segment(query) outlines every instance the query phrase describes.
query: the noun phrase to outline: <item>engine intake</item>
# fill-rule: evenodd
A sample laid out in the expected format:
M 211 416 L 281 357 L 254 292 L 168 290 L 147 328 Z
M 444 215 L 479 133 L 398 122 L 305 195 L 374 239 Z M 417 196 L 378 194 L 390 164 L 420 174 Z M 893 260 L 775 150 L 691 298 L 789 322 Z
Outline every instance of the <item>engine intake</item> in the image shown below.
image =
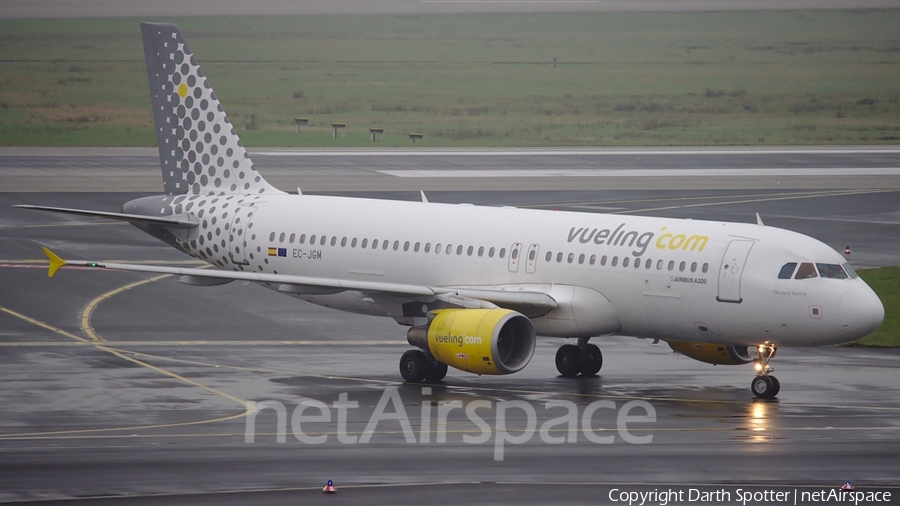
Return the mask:
M 749 354 L 748 346 L 740 346 L 709 343 L 704 343 L 677 341 L 668 341 L 670 348 L 676 352 L 699 361 L 716 365 L 740 365 L 749 363 L 753 361 Z
M 428 351 L 440 362 L 469 373 L 498 375 L 515 373 L 524 368 L 532 358 L 536 343 L 536 334 L 530 320 L 522 314 L 506 309 L 495 308 L 491 309 L 446 309 L 436 311 L 436 316 L 428 325 L 410 328 L 407 335 L 409 344 Z

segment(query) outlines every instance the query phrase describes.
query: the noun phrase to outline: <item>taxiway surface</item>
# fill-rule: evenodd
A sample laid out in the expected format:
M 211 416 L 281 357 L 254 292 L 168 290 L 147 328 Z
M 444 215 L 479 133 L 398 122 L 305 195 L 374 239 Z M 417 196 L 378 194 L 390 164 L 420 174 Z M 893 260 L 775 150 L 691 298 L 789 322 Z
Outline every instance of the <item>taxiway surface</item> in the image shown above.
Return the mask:
M 665 345 L 623 337 L 597 340 L 606 358 L 600 376 L 585 381 L 558 378 L 553 362 L 558 340 L 541 340 L 532 362 L 521 374 L 484 378 L 452 370 L 443 384 L 426 389 L 401 383 L 396 364 L 406 346 L 403 329 L 391 321 L 340 313 L 302 303 L 256 286 L 189 287 L 171 277 L 65 269 L 49 280 L 39 253 L 42 244 L 69 258 L 185 263 L 192 260 L 129 226 L 9 208 L 18 202 L 116 211 L 135 192 L 0 193 L 0 404 L 0 501 L 77 499 L 84 503 L 259 504 L 559 504 L 612 503 L 611 491 L 712 490 L 751 490 L 807 491 L 838 486 L 849 479 L 860 489 L 900 492 L 896 456 L 900 450 L 900 352 L 845 348 L 781 349 L 773 362 L 783 389 L 777 401 L 758 401 L 749 393 L 750 367 L 714 367 L 674 355 Z M 707 174 L 708 186 L 689 189 L 522 190 L 515 177 L 503 177 L 510 189 L 429 191 L 430 200 L 753 222 L 758 211 L 766 222 L 818 237 L 834 247 L 853 246 L 852 262 L 858 266 L 900 265 L 900 212 L 895 184 L 786 190 L 721 188 L 721 176 Z M 656 420 L 628 423 L 631 436 L 653 438 L 646 444 L 630 444 L 619 428 L 619 414 L 631 401 L 649 402 Z M 377 404 L 395 390 L 411 426 L 391 420 L 368 426 Z M 500 403 L 511 438 L 524 433 L 533 419 L 535 433 L 521 444 L 505 443 L 502 460 L 497 460 Z M 577 408 L 575 442 L 568 442 L 568 425 L 544 426 L 567 411 L 546 402 L 570 401 Z M 692 168 L 704 157 L 657 157 L 643 168 Z M 327 406 L 331 422 L 298 418 L 296 407 L 316 400 Z M 248 417 L 248 402 L 285 406 L 285 443 L 279 443 L 276 410 L 269 408 Z M 391 192 L 346 192 L 376 198 L 417 199 L 419 193 L 393 187 Z M 373 158 L 326 156 L 334 165 L 371 167 Z M 419 167 L 440 168 L 448 156 L 401 158 Z M 799 166 L 843 166 L 848 160 L 808 160 L 793 154 Z M 900 166 L 897 153 L 875 155 L 874 167 Z M 69 155 L 54 170 L 99 163 Z M 358 407 L 346 408 L 346 434 L 341 434 L 339 403 L 343 396 Z M 353 184 L 354 172 L 330 175 L 331 185 Z M 337 496 L 323 497 L 320 488 L 331 478 L 339 488 Z M 488 427 L 485 432 L 465 409 L 471 407 Z M 299 441 L 301 435 L 327 438 L 320 444 Z M 265 176 L 269 158 L 254 157 Z M 119 161 L 114 162 L 77 171 L 103 171 Z M 0 178 L 11 162 L 0 155 Z M 299 157 L 271 157 L 284 165 Z M 318 408 L 307 408 L 304 416 L 320 415 Z M 630 415 L 646 414 L 639 406 Z

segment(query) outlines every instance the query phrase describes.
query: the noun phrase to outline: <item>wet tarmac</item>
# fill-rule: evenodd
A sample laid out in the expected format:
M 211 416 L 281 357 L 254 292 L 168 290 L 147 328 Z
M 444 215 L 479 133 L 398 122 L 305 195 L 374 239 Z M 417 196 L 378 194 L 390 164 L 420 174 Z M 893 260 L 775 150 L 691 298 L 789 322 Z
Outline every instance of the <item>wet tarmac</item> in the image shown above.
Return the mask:
M 190 287 L 168 277 L 67 268 L 48 280 L 39 247 L 44 244 L 66 257 L 189 264 L 192 260 L 128 225 L 10 209 L 9 204 L 26 203 L 113 210 L 137 193 L 0 193 L 0 497 L 0 501 L 179 504 L 626 504 L 630 493 L 682 493 L 669 504 L 688 503 L 690 494 L 705 494 L 707 504 L 823 504 L 812 494 L 852 481 L 858 491 L 900 494 L 900 392 L 898 351 L 850 348 L 780 349 L 773 363 L 783 388 L 777 401 L 759 401 L 750 394 L 751 366 L 710 366 L 673 354 L 665 344 L 625 337 L 594 339 L 605 355 L 603 370 L 595 379 L 559 378 L 552 360 L 560 340 L 541 339 L 530 366 L 513 376 L 480 377 L 453 370 L 441 385 L 404 385 L 397 370 L 399 357 L 407 348 L 404 329 L 390 320 L 341 313 L 303 303 L 253 285 Z M 433 191 L 428 198 L 437 201 L 751 221 L 759 211 L 767 225 L 786 227 L 817 237 L 836 247 L 853 245 L 856 266 L 900 265 L 900 213 L 891 189 L 730 190 L 698 188 L 690 190 Z M 418 192 L 398 191 L 346 194 L 416 200 Z M 330 478 L 339 493 L 324 497 L 321 489 Z

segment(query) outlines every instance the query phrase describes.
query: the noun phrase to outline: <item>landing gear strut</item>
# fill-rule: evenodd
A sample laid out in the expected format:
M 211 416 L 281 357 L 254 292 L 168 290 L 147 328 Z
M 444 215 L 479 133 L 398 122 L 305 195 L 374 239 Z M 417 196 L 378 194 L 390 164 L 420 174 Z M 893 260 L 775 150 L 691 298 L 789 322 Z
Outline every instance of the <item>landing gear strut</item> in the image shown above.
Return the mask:
M 578 345 L 564 345 L 559 348 L 556 357 L 556 365 L 559 372 L 563 377 L 575 377 L 580 374 L 584 377 L 594 376 L 598 373 L 602 366 L 603 361 L 602 354 L 599 348 L 595 345 L 587 343 L 589 338 L 579 338 Z
M 773 358 L 776 352 L 776 348 L 771 345 L 766 344 L 758 346 L 757 350 L 759 354 L 759 358 L 753 362 L 758 376 L 751 381 L 751 389 L 756 397 L 764 399 L 771 399 L 776 397 L 780 390 L 780 383 L 776 377 L 769 374 L 775 370 L 769 364 L 770 359 Z
M 401 375 L 405 381 L 414 383 L 429 382 L 439 382 L 447 375 L 448 367 L 446 364 L 436 361 L 433 357 L 418 349 L 406 351 L 401 357 L 400 362 L 400 371 Z

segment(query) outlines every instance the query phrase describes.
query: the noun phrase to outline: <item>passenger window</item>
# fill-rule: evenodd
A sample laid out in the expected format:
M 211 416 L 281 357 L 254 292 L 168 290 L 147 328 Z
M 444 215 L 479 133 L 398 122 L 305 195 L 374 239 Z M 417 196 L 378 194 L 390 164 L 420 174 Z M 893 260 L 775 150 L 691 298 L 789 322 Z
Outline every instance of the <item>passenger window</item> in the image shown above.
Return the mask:
M 389 246 L 389 242 L 390 241 L 386 240 L 384 241 L 383 242 L 383 250 L 387 250 Z
M 501 248 L 499 252 L 499 258 L 501 258 L 501 259 L 505 257 L 505 248 Z
M 372 244 L 372 249 L 376 249 L 378 248 L 379 240 L 375 239 L 373 239 Z
M 441 243 L 437 243 L 435 247 L 435 252 L 436 254 L 440 254 L 442 250 L 442 245 Z
M 529 261 L 534 261 L 536 256 L 536 251 L 534 250 L 530 250 L 529 253 L 528 257 Z
M 845 262 L 842 266 L 847 274 L 852 278 L 854 279 L 858 277 L 858 275 L 854 269 L 849 263 L 850 262 Z
M 275 232 L 271 232 L 269 237 L 269 241 L 272 242 L 274 242 L 276 233 Z
M 557 254 L 557 258 L 556 259 L 558 263 L 561 263 L 563 259 L 563 254 L 562 252 L 558 252 Z
M 573 253 L 569 253 L 567 257 L 567 262 L 571 264 L 574 260 L 574 255 Z
M 709 268 L 709 264 L 708 263 L 704 263 L 702 267 L 702 271 L 703 273 L 707 273 Z
M 686 262 L 682 261 L 679 265 L 679 271 L 682 272 L 684 271 L 686 266 Z
M 691 265 L 690 270 L 692 273 L 696 272 L 698 264 L 696 263 L 698 262 L 693 262 Z
M 289 238 L 289 243 L 293 244 L 296 238 L 296 234 L 294 233 L 292 233 Z
M 514 260 L 518 258 L 519 249 L 515 249 L 511 251 L 511 258 Z
M 548 251 L 545 256 L 545 260 L 549 263 L 552 259 L 552 252 Z
M 467 249 L 467 256 L 472 256 L 473 252 L 474 252 L 474 248 L 473 246 L 469 246 Z
M 651 269 L 653 263 L 651 259 L 647 259 L 647 260 L 645 263 L 645 267 L 647 270 Z
M 355 248 L 357 245 L 357 238 L 354 237 L 351 242 L 351 248 Z
M 299 244 L 304 244 L 306 239 L 306 235 L 305 234 L 301 234 L 298 241 Z
M 368 243 L 368 239 L 366 238 L 364 238 L 361 243 L 361 248 L 366 248 Z
M 320 241 L 320 245 L 325 245 L 327 237 L 328 236 L 322 235 Z
M 796 269 L 797 263 L 795 262 L 789 262 L 783 265 L 778 275 L 778 279 L 791 279 L 795 269 Z
M 808 262 L 800 263 L 800 266 L 795 276 L 795 279 L 807 279 L 816 277 L 816 270 L 813 264 Z
M 628 257 L 624 257 L 622 262 L 622 266 L 624 267 L 628 267 L 629 266 L 630 258 Z
M 424 253 L 429 253 L 431 249 L 431 246 L 430 241 L 428 244 L 427 242 L 424 248 Z
M 463 250 L 463 245 L 458 245 L 457 248 L 456 253 L 457 255 L 461 255 Z
M 820 277 L 824 278 L 839 279 L 847 279 L 847 274 L 843 270 L 840 265 L 834 264 L 817 263 L 816 266 L 817 266 Z
M 591 255 L 590 259 L 589 261 L 590 265 L 595 265 L 597 257 L 595 256 L 597 255 Z
M 481 257 L 483 256 L 484 252 L 484 248 L 482 245 L 478 250 L 478 256 Z
M 331 246 L 335 246 L 337 241 L 337 237 L 335 236 L 334 235 L 331 239 L 330 244 Z
M 281 233 L 279 237 L 279 242 L 282 243 L 284 242 L 286 233 Z
M 607 257 L 608 256 L 604 255 L 601 257 L 600 264 L 601 266 L 605 266 L 607 262 Z
M 618 262 L 618 258 L 617 256 L 613 256 L 611 262 L 611 266 L 613 267 L 617 266 Z
M 635 258 L 634 262 L 634 266 L 635 268 L 639 268 L 641 264 L 641 259 L 639 258 Z
M 578 263 L 581 264 L 583 264 L 585 259 L 585 255 L 584 254 L 580 254 L 578 259 Z
M 495 248 L 493 247 L 491 247 L 488 252 L 488 256 L 491 258 L 494 256 Z
M 393 244 L 393 250 L 396 251 L 399 249 L 399 241 L 395 240 Z
M 448 244 L 447 246 L 446 244 L 446 252 L 448 255 L 451 254 L 452 250 L 452 244 Z
M 346 247 L 347 241 L 347 237 L 343 237 L 341 241 L 341 247 Z
M 669 271 L 673 271 L 675 266 L 675 262 L 671 260 L 670 260 L 667 267 Z

